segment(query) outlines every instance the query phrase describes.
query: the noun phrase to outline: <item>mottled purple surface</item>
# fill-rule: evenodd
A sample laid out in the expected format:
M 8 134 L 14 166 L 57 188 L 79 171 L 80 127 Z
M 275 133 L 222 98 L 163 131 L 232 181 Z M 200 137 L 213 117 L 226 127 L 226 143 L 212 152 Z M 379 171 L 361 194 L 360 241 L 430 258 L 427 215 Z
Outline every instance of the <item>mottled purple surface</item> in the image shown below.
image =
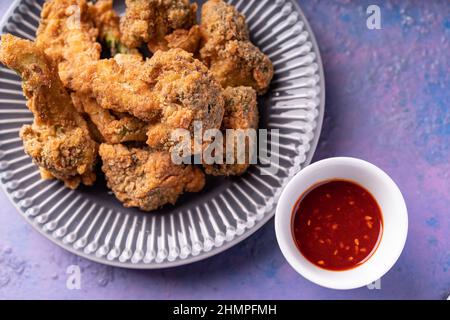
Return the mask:
M 0 298 L 121 299 L 143 298 L 148 299 L 341 299 L 406 299 L 411 298 L 444 299 L 450 294 L 450 82 L 450 1 L 378 1 L 382 12 L 382 30 L 367 30 L 365 9 L 375 1 L 304 1 L 301 5 L 314 30 L 321 49 L 326 74 L 327 92 L 326 117 L 322 136 L 315 160 L 333 156 L 352 156 L 366 159 L 387 171 L 399 185 L 408 204 L 410 223 L 409 234 L 405 249 L 397 264 L 381 281 L 381 290 L 360 289 L 347 291 L 333 291 L 316 286 L 295 273 L 284 259 L 277 245 L 272 221 L 249 239 L 224 253 L 194 265 L 159 271 L 136 271 L 113 268 L 90 262 L 66 252 L 42 237 L 22 219 L 4 195 L 0 192 Z M 82 268 L 82 290 L 67 290 L 66 285 L 66 268 L 74 263 Z M 0 1 L 0 13 L 4 13 L 9 1 Z

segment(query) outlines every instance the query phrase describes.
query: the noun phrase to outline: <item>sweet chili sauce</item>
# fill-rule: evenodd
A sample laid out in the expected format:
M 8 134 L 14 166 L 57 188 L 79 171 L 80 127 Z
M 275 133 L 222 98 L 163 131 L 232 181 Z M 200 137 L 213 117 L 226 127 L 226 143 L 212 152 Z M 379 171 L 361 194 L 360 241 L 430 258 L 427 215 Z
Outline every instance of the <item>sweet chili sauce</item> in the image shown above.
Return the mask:
M 378 204 L 373 196 L 363 187 L 353 182 L 345 180 L 330 180 L 314 186 L 302 195 L 293 209 L 292 231 L 297 247 L 304 257 L 315 265 L 328 270 L 339 271 L 351 269 L 367 261 L 376 249 L 380 241 L 383 229 L 382 213 Z

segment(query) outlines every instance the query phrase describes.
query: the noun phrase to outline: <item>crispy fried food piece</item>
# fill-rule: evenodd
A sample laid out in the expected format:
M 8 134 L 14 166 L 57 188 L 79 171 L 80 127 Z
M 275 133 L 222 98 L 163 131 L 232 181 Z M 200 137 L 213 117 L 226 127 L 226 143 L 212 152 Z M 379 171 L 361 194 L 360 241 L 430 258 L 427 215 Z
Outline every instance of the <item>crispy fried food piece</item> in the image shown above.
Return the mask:
M 42 46 L 49 47 L 59 64 L 60 75 L 65 85 L 78 94 L 93 97 L 102 108 L 121 113 L 128 113 L 144 121 L 150 121 L 155 123 L 149 131 L 148 144 L 154 148 L 161 149 L 170 148 L 173 143 L 169 138 L 171 130 L 175 128 L 193 129 L 193 121 L 202 119 L 205 129 L 219 128 L 223 114 L 223 100 L 221 96 L 220 87 L 204 65 L 182 49 L 174 49 L 162 54 L 157 54 L 149 61 L 143 62 L 139 56 L 131 55 L 117 55 L 112 59 L 99 60 L 99 52 L 92 50 L 83 53 L 80 48 L 95 49 L 98 45 L 95 41 L 97 32 L 91 30 L 97 30 L 91 20 L 84 0 L 51 0 L 45 7 L 43 17 L 43 26 L 38 38 Z M 151 4 L 166 7 L 171 21 L 178 21 L 185 13 L 180 3 L 190 7 L 186 1 L 151 2 Z M 58 38 L 63 37 L 80 40 L 53 43 L 50 38 L 51 32 L 55 33 Z M 91 120 L 98 123 L 98 113 L 94 111 Z M 109 133 L 101 129 L 106 127 L 102 125 L 99 130 L 106 139 Z M 74 27 L 68 28 L 70 19 L 77 22 Z M 77 57 L 75 65 L 69 58 L 73 56 Z M 92 105 L 82 109 L 93 111 Z M 59 29 L 50 28 L 53 24 L 57 24 Z M 80 13 L 74 17 L 73 12 Z M 77 100 L 83 100 L 82 96 Z
M 269 58 L 261 52 L 258 48 L 248 41 L 229 41 L 224 47 L 216 51 L 215 56 L 210 61 L 210 70 L 223 87 L 249 86 L 257 90 L 258 94 L 264 94 L 267 90 L 273 76 L 273 67 Z
M 166 52 L 159 51 L 150 59 L 145 62 L 140 61 L 129 56 L 125 59 L 121 54 L 112 59 L 98 61 L 89 72 L 89 76 L 84 79 L 85 93 L 92 94 L 103 108 L 113 110 L 117 112 L 127 112 L 144 121 L 152 122 L 148 132 L 148 145 L 155 149 L 170 149 L 174 143 L 170 137 L 173 129 L 184 129 L 194 132 L 194 121 L 202 121 L 204 130 L 220 128 L 224 112 L 223 105 L 222 89 L 204 65 L 190 54 L 180 49 L 172 49 Z
M 101 141 L 113 144 L 116 144 L 126 142 L 145 142 L 147 139 L 148 124 L 138 119 L 127 114 L 114 115 L 113 113 L 108 110 L 102 108 L 95 99 L 86 95 L 73 93 L 72 98 L 75 106 L 80 109 L 88 115 L 98 131 L 101 137 Z
M 197 24 L 189 30 L 183 29 L 178 29 L 168 35 L 164 37 L 165 41 L 157 41 L 149 40 L 148 46 L 150 51 L 155 52 L 159 50 L 166 51 L 170 49 L 179 48 L 191 53 L 197 54 L 199 49 L 201 37 L 200 28 Z
M 145 72 L 145 63 L 139 59 L 129 58 L 125 58 L 121 55 L 118 55 L 113 58 L 99 60 L 85 66 L 85 71 L 79 75 L 83 84 L 80 88 L 78 92 L 94 97 L 102 108 L 124 113 L 128 112 L 141 119 L 147 121 L 153 121 L 159 117 L 159 106 L 151 89 L 148 81 L 152 81 L 147 76 Z
M 41 15 L 41 21 L 37 33 L 36 44 L 54 61 L 58 64 L 59 75 L 65 87 L 75 91 L 83 84 L 78 81 L 78 74 L 83 71 L 83 66 L 89 63 L 100 59 L 101 47 L 96 41 L 98 34 L 98 29 L 96 28 L 89 12 L 88 6 L 85 0 L 49 0 L 44 5 Z
M 167 149 L 173 146 L 174 141 L 171 140 L 170 135 L 174 129 L 184 129 L 194 132 L 195 122 L 201 121 L 203 130 L 220 128 L 224 112 L 224 102 L 220 86 L 202 63 L 192 57 L 192 55 L 180 49 L 172 49 L 166 52 L 159 51 L 147 62 L 148 68 L 148 79 L 152 79 L 153 91 L 157 98 L 161 112 L 160 122 L 149 128 L 147 144 L 155 149 Z
M 254 129 L 258 129 L 259 116 L 257 102 L 257 96 L 255 90 L 250 87 L 230 87 L 224 90 L 225 106 L 225 113 L 221 129 L 225 137 L 227 129 L 241 130 Z M 243 175 L 250 165 L 250 160 L 253 154 L 256 150 L 250 146 L 250 140 L 247 138 L 245 148 L 240 152 L 245 152 L 245 163 L 239 163 L 238 156 L 239 149 L 237 146 L 237 140 L 240 134 L 239 131 L 229 131 L 224 142 L 224 159 L 223 164 L 204 165 L 205 171 L 208 175 L 221 176 Z M 227 152 L 232 154 L 235 162 L 232 164 L 227 164 L 226 157 Z M 227 150 L 227 141 L 233 145 L 232 149 Z
M 227 4 L 221 0 L 208 0 L 202 7 L 201 26 L 202 36 L 203 36 L 206 48 L 214 52 L 214 47 L 224 46 L 229 41 L 235 40 L 240 41 L 249 41 L 250 39 L 248 28 L 246 22 L 245 17 L 238 12 L 233 6 Z
M 269 58 L 250 42 L 248 29 L 246 25 L 245 18 L 232 6 L 227 4 L 221 0 L 209 0 L 203 5 L 202 12 L 201 29 L 203 45 L 200 51 L 201 58 L 224 88 L 229 86 L 233 87 L 242 86 L 251 86 L 260 94 L 264 94 L 267 90 L 273 76 L 273 66 Z
M 44 173 L 48 173 L 64 182 L 68 188 L 76 189 L 81 182 L 87 185 L 92 185 L 96 177 L 94 171 L 97 152 L 97 145 L 90 137 L 86 122 L 77 112 L 73 105 L 70 97 L 64 88 L 58 76 L 56 67 L 51 60 L 33 42 L 17 38 L 11 35 L 3 35 L 0 52 L 0 61 L 8 67 L 17 71 L 23 77 L 23 91 L 28 100 L 27 105 L 34 115 L 34 121 L 32 125 L 25 125 L 20 132 L 21 137 L 24 143 L 25 150 L 42 169 Z
M 203 172 L 199 169 L 193 166 L 183 165 L 176 165 L 172 163 L 170 153 L 166 152 L 152 152 L 147 149 L 129 148 L 121 144 L 116 145 L 102 144 L 100 147 L 100 155 L 103 161 L 102 169 L 105 174 L 108 186 L 125 207 L 138 207 L 142 210 L 147 211 L 155 210 L 168 203 L 174 204 L 183 192 L 198 192 L 204 187 L 205 179 Z
M 123 42 L 128 46 L 132 48 L 139 47 L 143 42 L 147 43 L 152 40 L 152 45 L 149 49 L 152 47 L 158 47 L 157 42 L 165 42 L 164 37 L 169 34 L 178 29 L 188 29 L 195 24 L 196 18 L 197 4 L 191 4 L 189 0 L 126 0 L 126 9 L 125 14 L 121 21 L 121 29 Z
M 125 46 L 121 41 L 120 24 L 120 18 L 113 8 L 113 0 L 98 0 L 93 4 L 89 2 L 89 12 L 99 33 L 98 39 L 108 47 L 112 57 L 119 53 L 136 54 L 140 53 L 135 49 L 131 49 Z
M 88 114 L 92 122 L 89 128 L 92 136 L 103 141 L 114 143 L 130 141 L 145 141 L 146 124 L 130 115 L 116 116 L 109 111 L 101 108 L 94 99 L 85 94 L 77 92 L 84 86 L 82 74 L 88 65 L 100 60 L 100 46 L 96 41 L 99 27 L 100 33 L 100 38 L 104 37 L 121 38 L 118 26 L 118 18 L 112 8 L 112 0 L 100 0 L 94 5 L 89 5 L 83 0 L 52 0 L 45 3 L 41 17 L 41 24 L 38 30 L 37 44 L 48 52 L 53 60 L 58 64 L 60 76 L 67 88 L 76 92 L 72 93 L 73 102 L 79 112 Z M 132 59 L 143 60 L 139 55 L 133 55 Z M 93 129 L 92 123 L 98 127 Z
M 137 48 L 144 42 L 148 42 L 153 28 L 153 23 L 150 21 L 154 20 L 154 12 L 153 12 L 150 0 L 125 0 L 126 8 L 125 15 L 121 19 L 120 24 L 120 28 L 125 45 L 126 45 L 132 48 Z
M 225 108 L 225 113 L 222 125 L 222 130 L 231 129 L 258 129 L 259 115 L 257 101 L 257 96 L 255 90 L 250 87 L 230 87 L 224 90 Z

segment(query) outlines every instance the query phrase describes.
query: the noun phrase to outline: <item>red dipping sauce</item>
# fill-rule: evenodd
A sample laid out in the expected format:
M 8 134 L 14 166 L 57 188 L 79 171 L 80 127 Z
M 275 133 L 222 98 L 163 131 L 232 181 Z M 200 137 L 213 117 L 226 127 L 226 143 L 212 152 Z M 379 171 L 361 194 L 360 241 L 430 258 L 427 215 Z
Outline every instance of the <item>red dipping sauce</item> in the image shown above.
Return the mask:
M 324 182 L 313 187 L 300 197 L 293 209 L 292 230 L 297 247 L 304 257 L 315 265 L 328 270 L 341 271 L 351 269 L 360 265 L 369 259 L 377 248 L 382 235 L 383 223 L 381 210 L 374 197 L 363 187 L 353 182 L 345 180 L 332 180 Z

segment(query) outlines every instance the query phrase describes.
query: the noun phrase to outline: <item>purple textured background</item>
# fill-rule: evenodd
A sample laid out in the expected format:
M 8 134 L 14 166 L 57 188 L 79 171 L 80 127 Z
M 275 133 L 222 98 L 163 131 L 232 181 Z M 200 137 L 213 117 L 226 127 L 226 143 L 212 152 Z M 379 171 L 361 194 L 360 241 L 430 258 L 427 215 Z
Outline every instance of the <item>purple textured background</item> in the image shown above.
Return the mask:
M 333 156 L 352 156 L 366 159 L 387 171 L 400 186 L 409 208 L 410 228 L 405 249 L 397 264 L 381 281 L 381 290 L 360 289 L 347 291 L 333 291 L 316 286 L 295 273 L 283 258 L 276 242 L 272 220 L 249 239 L 224 253 L 194 265 L 159 271 L 138 271 L 113 268 L 90 262 L 66 252 L 42 237 L 23 220 L 0 191 L 0 298 L 117 299 L 322 299 L 406 299 L 410 298 L 445 299 L 450 293 L 450 77 L 450 1 L 312 1 L 304 0 L 301 5 L 315 33 L 321 49 L 326 74 L 327 90 L 326 117 L 322 136 L 315 160 Z M 382 30 L 367 30 L 365 9 L 371 4 L 379 4 L 382 12 Z M 72 264 L 78 264 L 82 270 L 82 290 L 67 290 L 66 285 L 66 268 Z M 11 0 L 0 2 L 0 14 L 4 13 Z

